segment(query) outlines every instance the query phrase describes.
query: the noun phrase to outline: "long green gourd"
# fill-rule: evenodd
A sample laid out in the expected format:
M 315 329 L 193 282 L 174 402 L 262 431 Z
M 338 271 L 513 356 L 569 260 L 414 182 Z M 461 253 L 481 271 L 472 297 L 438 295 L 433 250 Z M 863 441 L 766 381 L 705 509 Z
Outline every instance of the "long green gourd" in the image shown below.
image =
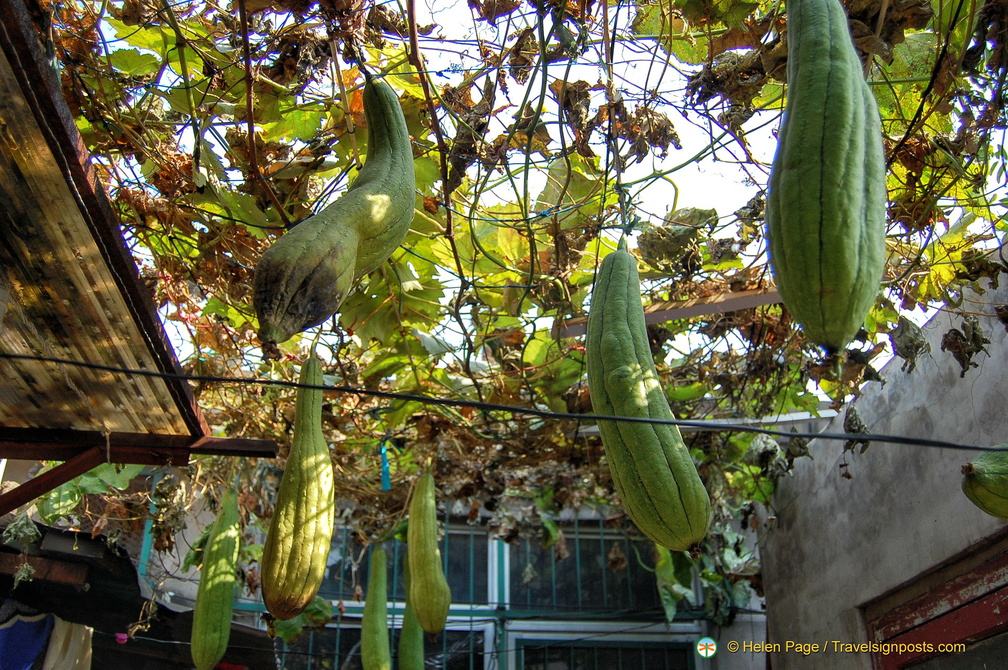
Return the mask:
M 986 513 L 992 516 L 1008 520 L 1008 444 L 998 445 L 999 451 L 990 451 L 982 452 L 975 457 L 972 462 L 963 466 L 961 488 L 969 500 Z
M 395 92 L 383 81 L 367 75 L 362 98 L 367 125 L 368 150 L 364 166 L 346 192 L 316 215 L 303 221 L 284 234 L 265 251 L 254 270 L 253 305 L 259 321 L 259 337 L 265 351 L 272 351 L 280 343 L 335 314 L 357 279 L 379 267 L 400 245 L 408 232 L 414 215 L 415 185 L 412 146 L 402 109 Z
M 363 670 L 391 670 L 391 656 L 387 618 L 387 576 L 386 553 L 380 545 L 376 544 L 370 548 L 368 585 L 361 627 L 361 657 Z
M 407 597 L 397 647 L 397 670 L 424 670 L 424 632 L 417 619 L 409 597 Z M 404 583 L 408 595 L 410 580 L 409 573 L 409 562 L 407 558 L 404 570 Z
M 863 67 L 853 44 L 846 15 L 838 0 L 787 0 L 787 100 L 769 179 L 765 215 L 771 269 L 784 304 L 812 342 L 822 345 L 830 355 L 843 350 L 859 331 L 878 293 L 885 262 L 886 168 L 878 107 L 863 74 Z
M 302 365 L 300 385 L 297 390 L 293 440 L 281 481 L 261 560 L 261 588 L 264 605 L 274 618 L 284 620 L 297 616 L 311 603 L 323 580 L 335 522 L 334 474 L 328 444 L 322 431 L 321 415 L 323 398 L 321 363 L 313 351 Z
M 407 597 L 422 629 L 428 633 L 434 634 L 443 630 L 448 617 L 451 601 L 451 593 L 443 568 L 438 542 L 438 529 L 436 513 L 436 493 L 434 479 L 430 472 L 425 472 L 418 480 L 410 502 L 407 535 L 407 558 L 410 577 Z
M 598 426 L 616 490 L 629 517 L 646 536 L 670 550 L 691 550 L 706 536 L 710 518 L 710 500 L 677 427 L 671 424 L 615 421 L 599 419 Z M 674 417 L 659 379 L 651 353 L 645 324 L 636 259 L 628 251 L 623 237 L 615 251 L 605 257 L 598 271 L 590 303 L 586 343 L 586 363 L 590 396 L 595 414 L 670 421 Z
M 197 670 L 211 670 L 223 657 L 227 648 L 231 626 L 233 602 L 238 581 L 237 568 L 241 538 L 240 519 L 236 492 L 229 489 L 223 493 L 218 513 L 206 540 L 193 614 L 191 634 L 191 655 Z

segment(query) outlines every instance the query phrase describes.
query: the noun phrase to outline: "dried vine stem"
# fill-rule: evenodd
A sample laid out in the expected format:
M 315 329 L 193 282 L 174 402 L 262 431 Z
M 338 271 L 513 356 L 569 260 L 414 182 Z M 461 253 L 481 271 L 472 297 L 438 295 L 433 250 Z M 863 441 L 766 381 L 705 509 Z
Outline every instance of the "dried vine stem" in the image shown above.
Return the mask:
M 246 96 L 246 119 L 248 140 L 249 167 L 253 179 L 262 183 L 268 197 L 282 221 L 284 228 L 289 228 L 291 224 L 289 217 L 270 184 L 263 176 L 258 163 L 256 143 L 255 138 L 253 73 L 246 4 L 245 0 L 238 0 L 240 22 L 245 70 Z

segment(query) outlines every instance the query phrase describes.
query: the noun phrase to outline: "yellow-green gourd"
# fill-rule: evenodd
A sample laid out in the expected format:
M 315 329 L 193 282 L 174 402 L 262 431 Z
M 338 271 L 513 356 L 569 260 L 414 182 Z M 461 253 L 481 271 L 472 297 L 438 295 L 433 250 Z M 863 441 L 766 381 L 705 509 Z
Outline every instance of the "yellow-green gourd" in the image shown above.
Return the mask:
M 264 604 L 274 618 L 284 620 L 290 619 L 303 612 L 318 591 L 323 580 L 335 523 L 334 471 L 327 442 L 322 431 L 321 414 L 323 397 L 321 363 L 315 354 L 311 353 L 301 368 L 300 385 L 297 391 L 293 441 L 281 481 L 261 560 L 261 587 Z
M 407 597 L 397 647 L 397 670 L 424 670 L 424 632 L 415 614 L 410 599 Z M 409 563 L 407 559 L 404 569 L 404 582 L 407 594 L 409 593 Z
M 451 604 L 451 593 L 444 571 L 438 541 L 435 482 L 430 472 L 425 472 L 418 480 L 410 502 L 407 535 L 407 556 L 410 578 L 407 597 L 422 629 L 428 633 L 435 634 L 444 629 Z
M 997 445 L 997 451 L 986 451 L 979 454 L 969 463 L 963 466 L 961 487 L 965 495 L 975 505 L 989 515 L 1003 519 L 1008 519 L 1008 444 Z

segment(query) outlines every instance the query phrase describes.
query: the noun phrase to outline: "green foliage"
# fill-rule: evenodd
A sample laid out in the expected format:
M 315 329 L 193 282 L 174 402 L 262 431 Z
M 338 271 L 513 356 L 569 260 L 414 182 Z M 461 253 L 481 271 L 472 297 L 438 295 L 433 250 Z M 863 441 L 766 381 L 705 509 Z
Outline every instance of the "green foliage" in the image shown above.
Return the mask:
M 657 558 L 655 565 L 655 574 L 660 598 L 664 609 L 666 619 L 670 624 L 674 620 L 680 602 L 684 600 L 691 605 L 695 604 L 695 595 L 693 589 L 693 562 L 682 552 L 673 553 L 663 546 L 656 544 L 654 546 Z
M 102 495 L 126 489 L 134 477 L 138 476 L 145 466 L 139 465 L 120 465 L 104 463 L 43 495 L 36 503 L 39 515 L 43 522 L 51 525 L 61 518 L 71 518 L 77 510 L 78 506 L 86 495 Z M 55 466 L 51 464 L 44 467 L 43 472 Z
M 297 381 L 292 364 L 317 334 L 327 384 L 393 396 L 328 392 L 322 417 L 342 493 L 355 504 L 347 522 L 375 537 L 394 523 L 418 468 L 437 462 L 439 486 L 479 506 L 548 488 L 555 496 L 535 529 L 523 527 L 497 505 L 493 523 L 557 540 L 554 514 L 587 501 L 614 502 L 598 439 L 578 432 L 591 419 L 541 418 L 470 405 L 486 401 L 535 411 L 588 412 L 583 335 L 575 334 L 589 307 L 597 266 L 615 247 L 616 232 L 632 222 L 633 238 L 672 209 L 717 210 L 694 238 L 688 264 L 673 258 L 644 272 L 644 304 L 703 303 L 736 292 L 768 290 L 762 192 L 786 93 L 781 52 L 784 3 L 737 0 L 641 0 L 602 21 L 602 4 L 567 5 L 562 20 L 524 2 L 493 18 L 490 2 L 473 11 L 485 50 L 473 50 L 453 25 L 431 27 L 440 36 L 414 55 L 400 39 L 336 24 L 313 2 L 300 17 L 268 7 L 250 14 L 246 36 L 235 8 L 176 5 L 144 13 L 145 4 L 72 0 L 56 7 L 54 38 L 66 95 L 131 249 L 173 334 L 184 370 L 204 375 Z M 985 289 L 1001 272 L 995 251 L 1007 231 L 1002 217 L 1005 152 L 997 136 L 1004 117 L 1000 32 L 986 29 L 956 3 L 923 3 L 889 10 L 868 74 L 882 117 L 889 162 L 886 290 L 869 315 L 861 353 L 871 359 L 890 348 L 889 336 L 903 315 L 920 307 L 955 307 L 965 288 Z M 412 140 L 417 195 L 412 230 L 390 261 L 360 280 L 337 317 L 281 346 L 281 361 L 262 361 L 249 294 L 252 267 L 276 236 L 342 194 L 368 151 L 360 105 L 361 70 L 345 56 L 352 49 L 399 94 Z M 864 381 L 865 366 L 848 363 L 835 379 L 780 305 L 650 323 L 648 334 L 666 396 L 679 419 L 753 419 L 815 409 L 827 394 L 840 406 Z M 753 500 L 771 504 L 775 478 L 796 455 L 728 431 L 686 436 L 721 520 L 737 518 Z M 199 383 L 193 393 L 216 434 L 276 439 L 287 453 L 294 393 L 290 388 Z M 719 521 L 696 568 L 716 620 L 727 621 L 746 589 Z M 81 514 L 84 494 L 121 495 L 114 467 L 105 465 L 39 501 L 44 520 Z M 271 461 L 236 466 L 267 517 L 277 474 Z M 687 594 L 681 555 L 662 569 L 666 610 Z M 381 492 L 376 448 L 387 437 L 392 490 Z M 178 474 L 192 484 L 219 477 L 220 460 Z M 730 186 L 741 184 L 749 203 L 734 213 L 725 208 Z M 301 618 L 276 625 L 285 636 L 308 623 Z M 444 405 L 395 396 L 402 393 L 432 396 Z M 441 175 L 457 173 L 459 185 L 449 193 Z M 171 523 L 156 534 L 170 549 Z M 875 29 L 873 14 L 851 17 Z
M 308 605 L 304 611 L 292 619 L 286 620 L 273 620 L 273 630 L 275 635 L 285 642 L 290 643 L 301 635 L 306 629 L 315 630 L 323 628 L 332 620 L 332 605 L 324 598 L 316 596 Z
M 27 514 L 23 513 L 15 516 L 4 529 L 1 537 L 4 543 L 15 547 L 25 547 L 34 543 L 41 539 L 41 534 L 36 525 Z

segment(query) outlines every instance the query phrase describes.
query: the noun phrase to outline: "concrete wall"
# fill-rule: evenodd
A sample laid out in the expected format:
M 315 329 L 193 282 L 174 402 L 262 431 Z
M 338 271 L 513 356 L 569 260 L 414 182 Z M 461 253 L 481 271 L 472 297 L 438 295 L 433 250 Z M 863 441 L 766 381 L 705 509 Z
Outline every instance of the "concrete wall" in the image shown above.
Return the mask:
M 782 651 L 785 643 L 864 642 L 867 638 L 860 605 L 905 583 L 1003 528 L 1006 523 L 982 513 L 960 491 L 960 467 L 972 458 L 973 452 L 874 442 L 865 453 L 843 453 L 843 441 L 817 439 L 810 444 L 812 458 L 798 460 L 793 475 L 781 481 L 760 547 L 766 588 L 769 642 L 781 644 L 782 652 L 772 653 L 772 668 L 871 669 L 868 655 L 818 654 L 814 660 Z M 886 384 L 870 383 L 854 405 L 871 433 L 934 439 L 983 446 L 1008 442 L 1008 369 L 1008 331 L 992 314 L 994 305 L 1008 303 L 1008 286 L 998 291 L 968 298 L 961 310 L 983 314 L 978 321 L 991 343 L 975 360 L 980 365 L 960 377 L 960 365 L 940 347 L 942 335 L 962 320 L 953 314 L 941 313 L 923 328 L 932 351 L 920 357 L 911 374 L 900 370 L 902 361 L 896 358 L 881 371 Z M 843 413 L 827 427 L 826 432 L 843 433 Z M 841 477 L 843 462 L 852 478 Z

